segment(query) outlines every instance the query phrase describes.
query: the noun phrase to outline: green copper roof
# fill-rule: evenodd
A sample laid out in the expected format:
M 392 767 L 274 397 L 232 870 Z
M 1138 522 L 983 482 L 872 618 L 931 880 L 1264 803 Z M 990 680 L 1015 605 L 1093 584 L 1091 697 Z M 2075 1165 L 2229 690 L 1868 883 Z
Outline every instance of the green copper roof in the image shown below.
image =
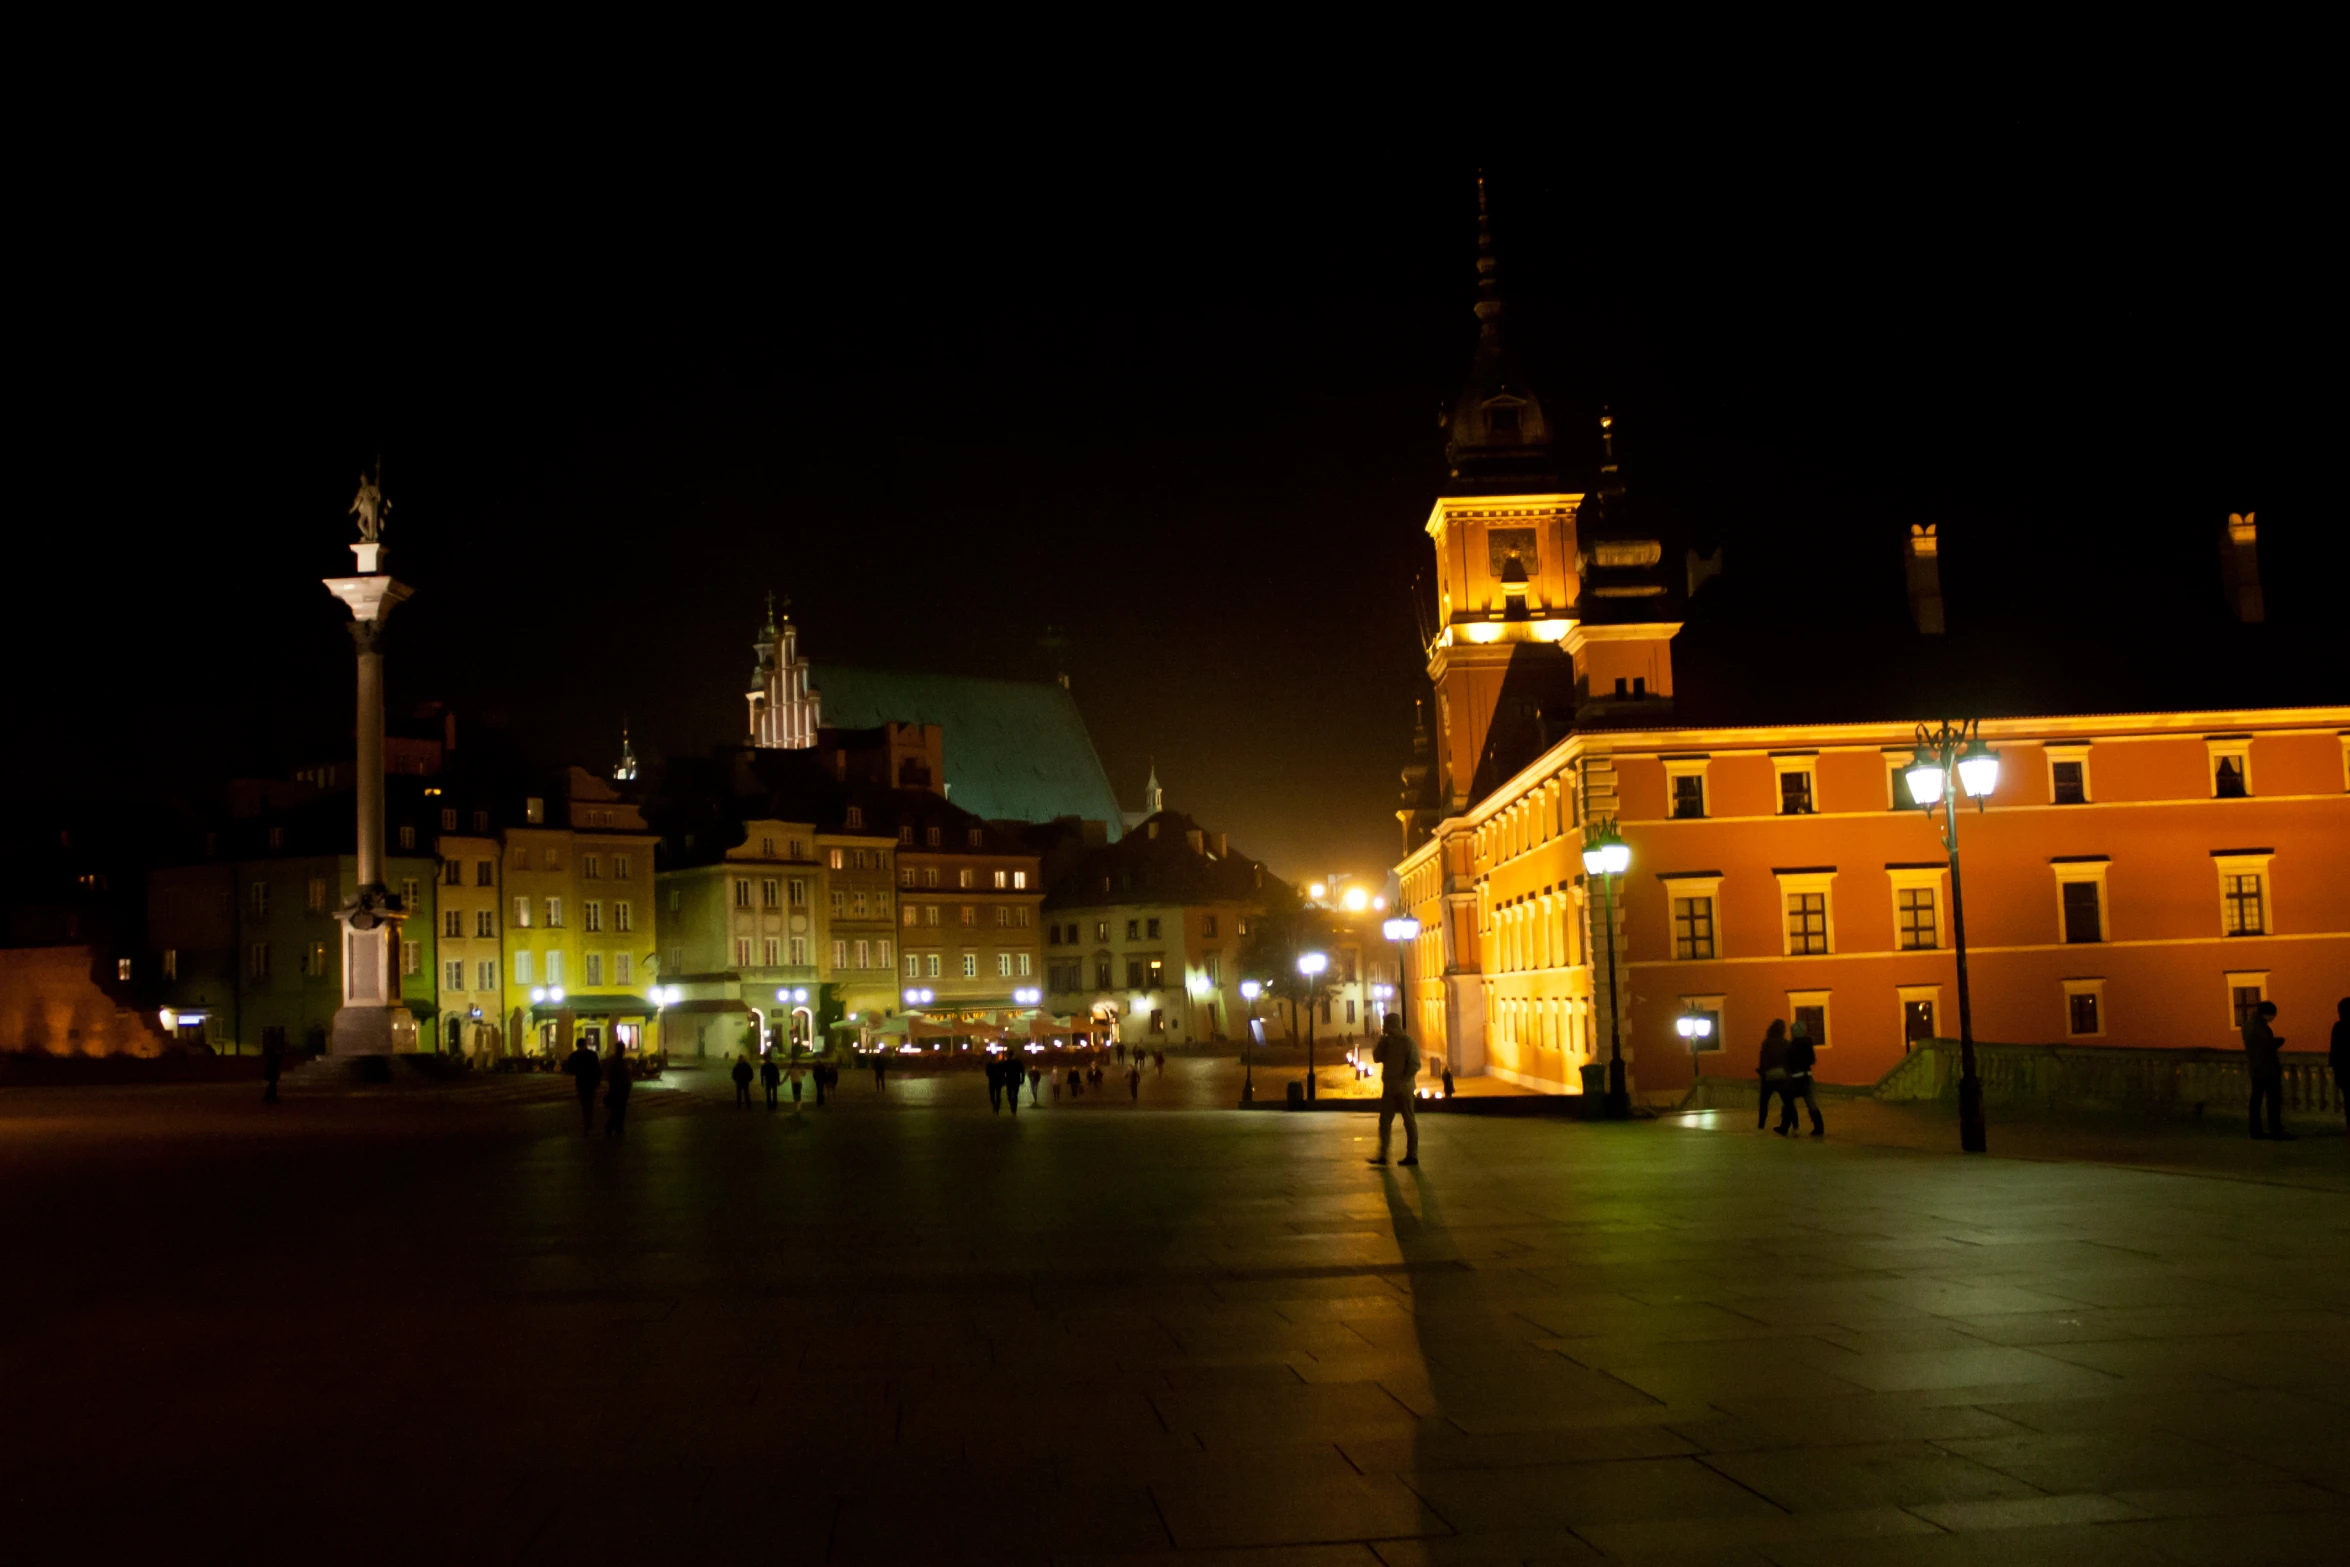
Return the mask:
M 812 671 L 825 726 L 869 729 L 890 721 L 941 725 L 950 802 L 983 818 L 1042 823 L 1069 816 L 1105 823 L 1111 839 L 1120 835 L 1121 811 L 1073 697 L 1059 685 L 817 664 Z

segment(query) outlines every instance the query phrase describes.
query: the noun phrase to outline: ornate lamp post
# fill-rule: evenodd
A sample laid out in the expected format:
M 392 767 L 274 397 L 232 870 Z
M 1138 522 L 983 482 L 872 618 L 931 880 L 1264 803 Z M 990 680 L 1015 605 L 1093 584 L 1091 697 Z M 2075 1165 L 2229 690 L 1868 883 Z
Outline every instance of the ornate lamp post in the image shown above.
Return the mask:
M 1303 998 L 1307 1013 L 1307 1061 L 1308 1073 L 1305 1089 L 1306 1098 L 1311 1101 L 1318 1097 L 1314 1061 L 1315 1029 L 1314 1004 L 1318 978 L 1328 969 L 1327 955 L 1318 951 L 1308 951 L 1297 958 L 1297 970 L 1303 981 Z
M 1615 879 L 1629 867 L 1630 852 L 1612 819 L 1595 823 L 1586 835 L 1582 856 L 1589 876 L 1600 879 L 1603 903 L 1603 939 L 1606 951 L 1609 996 L 1610 1060 L 1604 1111 L 1608 1119 L 1627 1119 L 1630 1115 L 1628 1088 L 1620 1047 L 1620 995 L 1616 970 L 1613 889 Z
M 1256 979 L 1243 979 L 1238 990 L 1248 1005 L 1248 1017 L 1243 1037 L 1244 1083 L 1241 1103 L 1245 1106 L 1253 1103 L 1253 1052 L 1257 1042 L 1255 1037 L 1256 1023 L 1255 1005 L 1264 987 Z
M 323 580 L 325 588 L 350 610 L 357 663 L 355 780 L 357 812 L 355 892 L 334 914 L 343 929 L 342 998 L 333 1023 L 331 1052 L 371 1073 L 388 1073 L 390 1055 L 416 1049 L 415 1020 L 400 999 L 399 932 L 410 912 L 384 885 L 384 708 L 382 638 L 390 612 L 413 592 L 384 571 L 380 534 L 390 506 L 380 488 L 380 463 L 375 477 L 363 476 L 349 512 L 357 518 L 361 541 L 350 546 L 356 558 L 356 576 Z
M 1959 1006 L 1962 1071 L 1959 1096 L 1962 1150 L 1973 1153 L 1988 1151 L 1982 1089 L 1974 1051 L 1956 820 L 1959 791 L 1979 804 L 1994 791 L 1998 777 L 1998 757 L 1979 737 L 1979 720 L 1916 726 L 1916 753 L 1905 775 L 1913 800 L 1927 811 L 1929 821 L 1936 803 L 1943 807 L 1942 837 L 1948 858 L 1951 884 L 1951 917 Z

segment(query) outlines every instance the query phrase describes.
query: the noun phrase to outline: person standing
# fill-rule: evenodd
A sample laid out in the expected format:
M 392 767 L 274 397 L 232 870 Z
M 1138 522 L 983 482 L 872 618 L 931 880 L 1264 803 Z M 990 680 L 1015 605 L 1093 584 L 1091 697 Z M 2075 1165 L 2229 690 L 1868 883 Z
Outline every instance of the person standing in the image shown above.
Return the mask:
M 1808 1108 L 1812 1124 L 1811 1137 L 1824 1137 L 1824 1122 L 1814 1093 L 1813 1068 L 1816 1061 L 1816 1048 L 1809 1036 L 1807 1025 L 1799 1019 L 1790 1030 L 1784 1063 L 1786 1072 L 1782 1118 L 1776 1130 L 1781 1136 L 1790 1133 L 1796 1123 L 1796 1100 L 1799 1095 Z
M 755 1073 L 746 1055 L 738 1055 L 738 1061 L 731 1070 L 730 1076 L 735 1088 L 735 1102 L 738 1108 L 750 1108 L 749 1089 Z
M 2250 1134 L 2253 1139 L 2291 1140 L 2282 1123 L 2283 1084 L 2280 1051 L 2285 1040 L 2275 1034 L 2270 1023 L 2279 1010 L 2273 1001 L 2262 1000 L 2253 1010 L 2241 1030 L 2250 1088 L 2249 1106 Z M 2262 1131 L 2262 1106 L 2265 1099 L 2267 1131 Z
M 1127 1075 L 1131 1101 L 1138 1102 L 1140 1085 L 1142 1078 L 1141 1062 L 1139 1056 L 1129 1067 Z
M 1372 1053 L 1381 1070 L 1381 1091 L 1378 1115 L 1379 1152 L 1368 1162 L 1377 1165 L 1387 1164 L 1393 1121 L 1399 1113 L 1403 1118 L 1406 1135 L 1406 1152 L 1400 1163 L 1405 1166 L 1417 1166 L 1416 1080 L 1422 1063 L 1418 1045 L 1405 1033 L 1401 1014 L 1390 1011 L 1383 1016 L 1381 1033 Z
M 1022 1063 L 1007 1056 L 1004 1066 L 1005 1095 L 1009 1112 L 1016 1118 L 1019 1112 L 1019 1102 L 1023 1079 Z
M 803 1093 L 803 1072 L 800 1066 L 795 1062 L 790 1069 L 788 1075 L 791 1095 L 794 1106 L 795 1115 L 799 1114 Z
M 1003 1063 L 991 1056 L 985 1062 L 986 1083 L 992 1114 L 1001 1113 Z
M 828 1078 L 833 1069 L 827 1063 L 820 1061 L 813 1067 L 813 1077 L 816 1107 L 823 1108 L 826 1104 L 826 1091 L 828 1084 Z
M 766 1108 L 772 1113 L 779 1105 L 779 1091 L 782 1075 L 781 1066 L 771 1053 L 763 1059 L 759 1069 L 759 1075 Z
M 877 1050 L 873 1057 L 872 1066 L 877 1093 L 885 1091 L 886 1085 L 885 1079 L 887 1058 Z
M 1154 1075 L 1163 1076 L 1165 1067 L 1165 1049 L 1155 1049 L 1153 1055 Z
M 263 1104 L 276 1104 L 280 1102 L 278 1092 L 283 1062 L 283 1047 L 279 1036 L 273 1031 L 265 1031 L 261 1053 L 261 1062 L 265 1085 Z M 2341 1031 L 2337 1028 L 2337 1039 L 2341 1038 Z
M 2329 1059 L 2338 1102 L 2344 1110 L 2346 1121 L 2350 1121 L 2350 997 L 2338 1001 L 2337 1021 L 2331 1029 Z
M 1773 1100 L 1786 1092 L 1787 1078 L 1786 1060 L 1788 1048 L 1785 1020 L 1775 1018 L 1768 1028 L 1758 1053 L 1757 1069 L 1759 1089 L 1758 1131 L 1768 1125 Z M 1788 1109 L 1792 1113 L 1792 1100 Z
M 603 1076 L 603 1064 L 592 1049 L 581 1040 L 564 1063 L 564 1070 L 574 1078 L 574 1086 L 582 1121 L 583 1135 L 592 1135 L 596 1095 Z
M 1031 1096 L 1031 1104 L 1034 1108 L 1040 1104 L 1039 1090 L 1041 1085 L 1041 1068 L 1032 1061 L 1027 1068 L 1026 1076 Z
M 607 1116 L 605 1134 L 609 1138 L 617 1139 L 622 1136 L 630 1097 L 633 1089 L 633 1072 L 619 1044 L 615 1042 L 613 1051 L 606 1063 L 605 1072 Z

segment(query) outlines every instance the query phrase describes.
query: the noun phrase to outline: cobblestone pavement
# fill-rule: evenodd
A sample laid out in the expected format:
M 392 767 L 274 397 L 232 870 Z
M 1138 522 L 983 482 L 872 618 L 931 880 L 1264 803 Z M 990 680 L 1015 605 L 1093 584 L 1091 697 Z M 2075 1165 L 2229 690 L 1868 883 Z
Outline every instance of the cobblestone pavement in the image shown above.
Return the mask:
M 1681 1126 L 1427 1116 L 1421 1168 L 1369 1167 L 1369 1117 L 1231 1113 L 1221 1063 L 1175 1063 L 1143 1091 L 992 1117 L 977 1079 L 851 1079 L 826 1111 L 737 1111 L 714 1073 L 679 1073 L 642 1091 L 628 1138 L 583 1137 L 561 1079 L 366 1090 L 303 1082 L 272 1110 L 239 1086 L 0 1095 L 0 1479 L 9 1560 L 1211 1563 L 1223 1567 L 1631 1561 L 1743 1563 L 2339 1562 L 2350 1527 L 2350 1199 L 2306 1186 L 2030 1157 L 1981 1159 L 1833 1134 L 1821 1144 Z

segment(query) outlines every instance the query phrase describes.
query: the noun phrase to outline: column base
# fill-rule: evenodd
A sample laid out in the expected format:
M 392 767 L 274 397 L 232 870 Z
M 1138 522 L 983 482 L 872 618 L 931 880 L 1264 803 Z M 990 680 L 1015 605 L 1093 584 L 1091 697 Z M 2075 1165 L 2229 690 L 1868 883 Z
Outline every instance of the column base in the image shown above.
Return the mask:
M 382 1057 L 387 1062 L 392 1055 L 418 1050 L 416 1021 L 406 1007 L 347 1005 L 339 1009 L 334 1017 L 329 1054 L 336 1059 Z

